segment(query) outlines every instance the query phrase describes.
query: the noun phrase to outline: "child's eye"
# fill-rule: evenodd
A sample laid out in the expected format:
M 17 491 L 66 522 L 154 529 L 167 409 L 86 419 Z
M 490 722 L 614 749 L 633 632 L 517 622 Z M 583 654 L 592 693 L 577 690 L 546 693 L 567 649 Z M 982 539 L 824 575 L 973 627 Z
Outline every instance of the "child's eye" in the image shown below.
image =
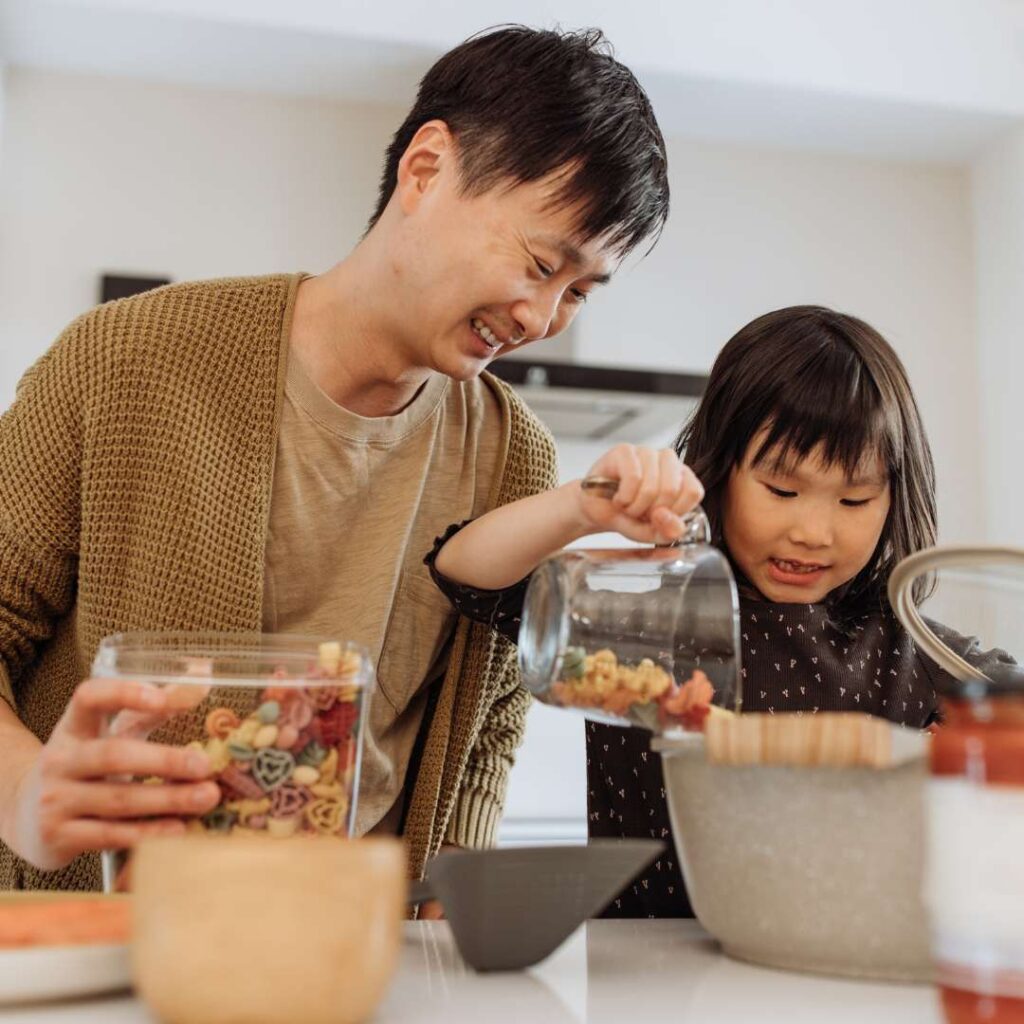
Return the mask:
M 774 486 L 766 484 L 767 489 L 775 496 L 781 498 L 793 498 L 797 496 L 797 492 L 784 490 Z
M 871 499 L 841 499 L 840 503 L 846 507 L 854 508 L 863 506 L 869 503 Z
M 580 304 L 585 303 L 588 297 L 588 293 L 578 289 L 570 289 L 570 293 L 572 297 L 573 302 Z

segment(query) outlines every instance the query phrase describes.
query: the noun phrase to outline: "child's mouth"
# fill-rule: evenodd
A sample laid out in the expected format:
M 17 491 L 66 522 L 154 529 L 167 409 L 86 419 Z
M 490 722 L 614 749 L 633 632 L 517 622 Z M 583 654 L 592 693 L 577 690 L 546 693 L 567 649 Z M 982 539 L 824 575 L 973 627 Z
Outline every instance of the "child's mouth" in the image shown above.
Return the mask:
M 778 582 L 793 585 L 807 585 L 817 581 L 828 567 L 828 565 L 775 558 L 769 558 L 769 575 Z
M 817 572 L 827 567 L 816 563 L 808 563 L 772 558 L 771 561 L 784 571 L 799 574 Z

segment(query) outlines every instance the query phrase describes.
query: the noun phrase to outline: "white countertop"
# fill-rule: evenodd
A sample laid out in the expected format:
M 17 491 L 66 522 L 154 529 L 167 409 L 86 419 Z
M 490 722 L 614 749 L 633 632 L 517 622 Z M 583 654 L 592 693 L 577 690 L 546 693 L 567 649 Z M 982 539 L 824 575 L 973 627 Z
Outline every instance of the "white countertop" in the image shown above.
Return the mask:
M 445 922 L 407 922 L 401 964 L 386 999 L 374 1019 L 375 1024 L 411 1024 L 485 1020 L 490 1024 L 582 1024 L 587 1021 L 619 1024 L 640 1019 L 692 1021 L 701 1024 L 741 1024 L 777 1022 L 788 1024 L 892 1024 L 940 1024 L 943 1018 L 934 991 L 929 987 L 849 981 L 760 968 L 736 962 L 723 955 L 695 921 L 610 921 L 589 921 L 546 961 L 528 971 L 478 975 L 462 963 Z M 0 1024 L 118 1024 L 154 1022 L 141 1003 L 128 994 L 118 997 L 0 1010 Z

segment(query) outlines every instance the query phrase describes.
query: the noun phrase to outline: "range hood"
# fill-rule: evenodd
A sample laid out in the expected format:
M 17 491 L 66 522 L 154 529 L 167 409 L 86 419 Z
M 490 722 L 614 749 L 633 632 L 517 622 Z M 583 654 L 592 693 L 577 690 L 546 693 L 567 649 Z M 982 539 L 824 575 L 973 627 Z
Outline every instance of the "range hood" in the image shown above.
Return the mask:
M 490 372 L 510 384 L 557 438 L 597 441 L 641 443 L 669 431 L 677 431 L 690 417 L 706 384 L 707 376 L 658 371 L 581 365 L 576 363 L 536 361 L 518 358 L 496 360 L 489 367 Z

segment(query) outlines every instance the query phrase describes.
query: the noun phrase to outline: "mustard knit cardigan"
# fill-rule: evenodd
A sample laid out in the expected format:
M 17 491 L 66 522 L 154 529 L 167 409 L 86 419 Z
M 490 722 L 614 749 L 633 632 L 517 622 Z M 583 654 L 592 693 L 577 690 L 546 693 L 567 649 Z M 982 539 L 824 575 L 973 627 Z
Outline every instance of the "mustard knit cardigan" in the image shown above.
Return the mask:
M 48 737 L 79 681 L 86 677 L 100 638 L 127 630 L 260 630 L 265 546 L 290 323 L 298 274 L 181 284 L 101 306 L 75 320 L 21 381 L 14 404 L 0 419 L 0 692 L 39 739 Z M 413 878 L 444 841 L 475 847 L 493 844 L 515 750 L 521 739 L 529 697 L 518 684 L 513 647 L 486 627 L 460 620 L 410 800 L 405 831 Z M 507 387 L 486 374 L 502 410 L 503 438 L 489 508 L 554 486 L 558 472 L 551 436 Z M 0 888 L 98 888 L 98 857 L 85 854 L 60 872 L 40 873 L 0 845 Z

